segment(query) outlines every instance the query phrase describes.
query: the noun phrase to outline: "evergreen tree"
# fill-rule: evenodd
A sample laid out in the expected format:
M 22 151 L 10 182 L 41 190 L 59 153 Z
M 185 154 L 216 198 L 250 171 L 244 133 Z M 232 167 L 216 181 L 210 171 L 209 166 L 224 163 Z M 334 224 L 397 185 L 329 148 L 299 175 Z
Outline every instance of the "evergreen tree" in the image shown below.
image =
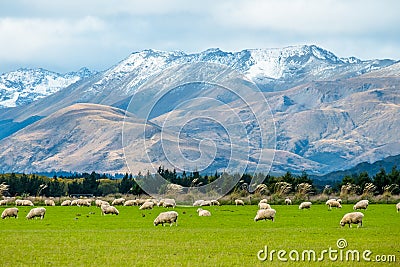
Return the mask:
M 130 178 L 127 172 L 122 179 L 119 185 L 119 192 L 123 194 L 125 194 L 129 192 L 133 185 L 133 180 L 131 175 Z
M 376 187 L 377 185 L 377 190 L 379 193 L 383 193 L 383 190 L 384 186 L 390 184 L 390 180 L 384 168 L 381 168 L 379 172 L 374 176 L 374 182 L 373 182 Z

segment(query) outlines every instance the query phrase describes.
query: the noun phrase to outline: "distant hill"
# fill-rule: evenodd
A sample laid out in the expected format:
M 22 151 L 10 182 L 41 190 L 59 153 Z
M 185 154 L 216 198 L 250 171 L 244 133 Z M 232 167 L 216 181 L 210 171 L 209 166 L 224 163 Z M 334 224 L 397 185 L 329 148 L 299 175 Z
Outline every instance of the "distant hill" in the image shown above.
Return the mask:
M 319 181 L 325 183 L 333 181 L 341 181 L 345 175 L 359 174 L 363 172 L 368 172 L 369 176 L 373 176 L 377 173 L 383 168 L 387 173 L 391 172 L 393 166 L 400 168 L 400 154 L 395 156 L 391 156 L 375 162 L 373 163 L 364 162 L 358 164 L 354 167 L 346 170 L 336 171 L 327 174 L 322 176 L 312 176 L 312 179 L 318 183 Z

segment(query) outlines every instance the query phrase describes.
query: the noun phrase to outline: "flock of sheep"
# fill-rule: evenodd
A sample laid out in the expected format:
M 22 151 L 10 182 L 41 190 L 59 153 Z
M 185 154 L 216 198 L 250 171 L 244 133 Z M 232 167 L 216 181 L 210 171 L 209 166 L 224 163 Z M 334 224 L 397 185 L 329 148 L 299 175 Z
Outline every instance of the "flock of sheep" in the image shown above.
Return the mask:
M 119 211 L 115 206 L 121 205 L 126 206 L 139 206 L 139 210 L 153 209 L 154 206 L 169 208 L 175 208 L 176 204 L 175 200 L 166 198 L 159 201 L 152 199 L 144 199 L 126 200 L 123 198 L 118 198 L 113 200 L 111 204 L 109 202 L 99 199 L 94 200 L 95 205 L 100 208 L 102 215 L 111 214 L 118 215 Z M 365 209 L 366 210 L 369 204 L 368 200 L 361 200 L 352 207 L 355 211 L 344 215 L 340 222 L 341 226 L 356 224 L 361 228 L 364 214 L 355 210 Z M 267 199 L 262 199 L 258 204 L 258 210 L 254 219 L 255 222 L 262 220 L 275 220 L 276 210 L 269 205 Z M 153 222 L 154 226 L 168 224 L 171 226 L 175 223 L 177 227 L 178 212 L 174 211 L 161 212 Z M 197 212 L 199 216 L 211 216 L 211 212 L 200 207 L 219 205 L 221 204 L 216 200 L 198 200 L 193 203 L 193 206 L 199 206 Z M 93 201 L 92 199 L 83 198 L 85 199 L 66 200 L 61 203 L 61 206 L 91 206 Z M 28 219 L 38 218 L 43 219 L 47 210 L 43 207 L 37 207 L 30 210 L 26 217 Z M 18 219 L 18 208 L 14 207 L 4 209 L 1 215 L 2 219 L 14 217 Z M 330 199 L 326 201 L 329 211 L 333 208 L 342 208 L 340 199 Z M 23 200 L 17 199 L 14 206 L 34 206 L 31 200 Z M 307 201 L 300 204 L 298 209 L 310 209 L 313 203 Z M 55 206 L 54 199 L 45 199 L 45 206 Z M 245 206 L 244 201 L 240 199 L 235 199 L 235 206 Z M 10 200 L 1 200 L 0 205 L 5 205 L 9 204 Z M 292 201 L 287 197 L 284 204 L 291 205 Z M 400 210 L 400 202 L 395 206 L 398 213 Z

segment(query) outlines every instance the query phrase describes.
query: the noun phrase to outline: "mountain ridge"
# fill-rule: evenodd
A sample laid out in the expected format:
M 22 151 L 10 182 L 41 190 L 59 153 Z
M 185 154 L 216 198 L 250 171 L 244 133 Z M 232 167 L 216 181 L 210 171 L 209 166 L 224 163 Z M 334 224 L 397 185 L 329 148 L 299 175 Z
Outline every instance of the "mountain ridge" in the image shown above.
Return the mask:
M 400 84 L 398 61 L 390 60 L 360 60 L 354 57 L 339 58 L 332 53 L 317 46 L 293 46 L 279 49 L 249 49 L 238 52 L 226 52 L 215 48 L 192 54 L 187 54 L 181 51 L 166 52 L 149 49 L 133 53 L 107 70 L 91 75 L 34 102 L 14 108 L 5 108 L 0 114 L 0 124 L 9 130 L 0 130 L 0 147 L 8 147 L 11 138 L 21 138 L 24 129 L 35 129 L 29 126 L 41 125 L 46 128 L 45 119 L 63 109 L 85 103 L 126 109 L 133 95 L 139 91 L 143 92 L 143 103 L 150 101 L 156 92 L 157 84 L 151 86 L 156 89 L 150 92 L 149 81 L 158 74 L 167 74 L 172 70 L 170 79 L 180 80 L 183 75 L 197 77 L 195 69 L 188 73 L 173 72 L 175 67 L 203 63 L 215 64 L 232 68 L 243 75 L 241 82 L 245 84 L 251 81 L 259 88 L 267 99 L 276 125 L 276 140 L 275 163 L 271 171 L 285 172 L 287 169 L 298 173 L 307 168 L 313 173 L 326 173 L 336 169 L 345 169 L 364 161 L 372 162 L 400 152 L 400 143 L 395 138 L 400 122 L 396 114 L 400 114 L 400 97 L 398 91 Z M 182 105 L 177 111 L 170 108 L 159 108 L 149 122 L 162 122 L 163 118 L 171 118 L 172 129 L 184 122 L 190 112 L 203 109 L 220 118 L 214 110 L 221 110 L 219 106 L 207 102 Z M 229 96 L 222 91 L 214 90 L 192 91 L 196 94 L 190 94 L 190 90 L 196 90 L 194 86 L 186 88 L 187 97 L 219 97 L 231 101 Z M 206 139 L 211 134 L 205 130 L 190 130 L 186 135 Z M 159 152 L 162 147 L 157 144 L 150 148 L 153 159 L 165 159 Z M 197 141 L 188 141 L 186 149 L 190 157 L 196 158 L 195 146 Z M 38 152 L 21 147 L 19 151 L 26 159 L 31 158 Z M 137 152 L 133 157 L 138 165 L 144 166 L 141 162 L 142 153 Z M 257 129 L 249 124 L 248 130 L 250 135 Z M 254 109 L 262 109 L 262 104 L 254 102 Z M 251 146 L 256 147 L 261 145 L 252 139 Z M 233 102 L 237 109 L 244 108 L 237 102 Z M 1 152 L 0 156 L 6 161 L 6 152 Z M 202 125 L 200 121 L 196 126 L 199 129 L 209 124 Z M 223 132 L 216 131 L 215 135 L 224 136 Z M 13 166 L 10 162 L 2 167 L 7 168 Z M 225 161 L 224 157 L 220 157 L 219 165 Z M 97 137 L 87 135 L 86 138 L 92 139 Z M 222 120 L 233 118 L 226 115 Z M 228 144 L 221 138 L 221 144 Z M 67 169 L 73 171 L 82 171 L 78 169 Z M 170 97 L 179 97 L 178 93 Z M 29 165 L 40 164 L 40 161 Z M 171 138 L 167 141 L 173 143 Z M 70 140 L 64 142 L 75 142 Z

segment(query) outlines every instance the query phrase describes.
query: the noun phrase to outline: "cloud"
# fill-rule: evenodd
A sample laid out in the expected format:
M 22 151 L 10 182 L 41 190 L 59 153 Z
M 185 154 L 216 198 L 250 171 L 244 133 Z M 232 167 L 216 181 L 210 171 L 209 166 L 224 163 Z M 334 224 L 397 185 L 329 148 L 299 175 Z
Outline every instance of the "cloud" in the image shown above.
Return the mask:
M 400 10 L 400 2 L 393 0 L 384 0 L 380 1 L 366 0 L 272 0 L 265 1 L 259 0 L 249 0 L 247 1 L 241 1 L 225 2 L 219 6 L 214 15 L 219 19 L 220 23 L 228 27 L 247 29 L 262 29 L 267 30 L 296 32 L 298 34 L 307 34 L 311 35 L 324 34 L 356 34 L 397 29 L 400 21 L 397 10 Z
M 0 41 L 2 44 L 2 48 L 0 51 L 0 57 L 7 59 L 15 58 L 24 59 L 34 57 L 39 53 L 43 55 L 47 51 L 52 50 L 52 47 L 59 46 L 63 47 L 78 42 L 83 38 L 94 33 L 103 31 L 106 26 L 104 22 L 94 17 L 86 17 L 78 20 L 58 19 L 40 19 L 36 18 L 32 19 L 6 18 L 0 19 Z

